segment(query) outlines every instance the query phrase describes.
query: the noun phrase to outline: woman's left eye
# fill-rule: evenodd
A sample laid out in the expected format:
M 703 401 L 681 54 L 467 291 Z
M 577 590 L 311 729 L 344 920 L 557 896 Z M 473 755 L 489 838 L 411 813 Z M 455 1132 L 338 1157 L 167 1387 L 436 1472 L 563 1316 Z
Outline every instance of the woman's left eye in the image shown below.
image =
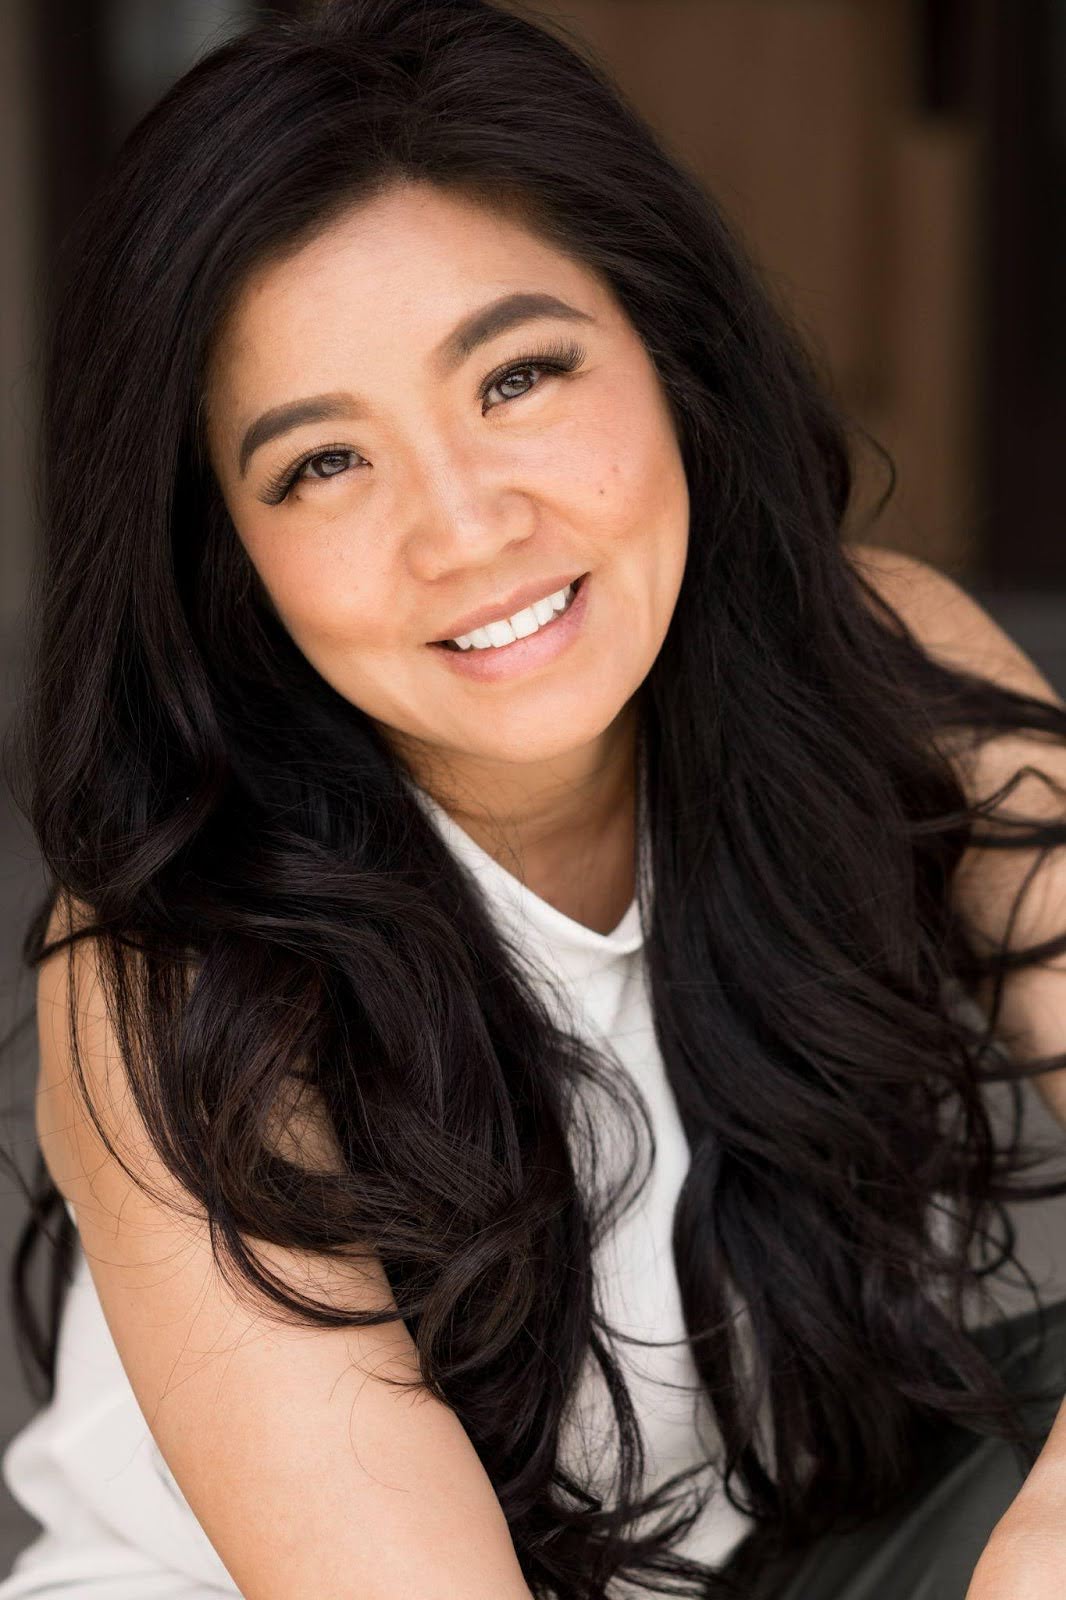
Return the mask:
M 489 379 L 481 389 L 481 398 L 483 402 L 494 389 L 507 382 L 517 374 L 531 372 L 565 375 L 574 371 L 583 361 L 585 353 L 583 348 L 574 344 L 556 344 L 545 350 L 514 363 Z M 532 387 L 538 387 L 539 383 L 526 387 L 518 395 L 504 396 L 504 400 L 520 399 Z
M 500 378 L 486 387 L 482 394 L 483 401 L 495 389 L 510 382 L 516 374 L 535 373 L 543 372 L 546 368 L 544 363 L 528 362 L 512 368 Z M 504 400 L 520 398 L 520 395 L 504 395 Z M 529 392 L 525 388 L 522 393 Z M 535 383 L 530 387 L 536 387 Z

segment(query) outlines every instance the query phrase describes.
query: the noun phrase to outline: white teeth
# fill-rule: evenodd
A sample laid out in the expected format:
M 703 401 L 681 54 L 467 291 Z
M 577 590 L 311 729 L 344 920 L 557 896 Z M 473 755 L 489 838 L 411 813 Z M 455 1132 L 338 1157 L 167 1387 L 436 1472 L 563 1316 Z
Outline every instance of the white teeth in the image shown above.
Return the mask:
M 516 638 L 522 638 L 538 631 L 541 624 L 531 605 L 509 619 L 509 624 Z
M 574 594 L 574 583 L 537 602 L 509 618 L 488 624 L 452 641 L 462 650 L 473 648 L 483 649 L 504 646 L 536 632 L 567 607 Z
M 518 637 L 509 619 L 488 624 L 485 629 L 491 645 L 499 646 L 513 642 Z

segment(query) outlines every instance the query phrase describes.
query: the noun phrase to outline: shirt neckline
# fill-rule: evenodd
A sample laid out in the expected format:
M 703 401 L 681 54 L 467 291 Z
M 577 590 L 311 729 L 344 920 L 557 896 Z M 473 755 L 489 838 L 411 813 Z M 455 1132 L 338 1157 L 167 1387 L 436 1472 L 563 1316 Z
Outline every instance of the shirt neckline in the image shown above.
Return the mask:
M 573 975 L 588 976 L 619 958 L 631 956 L 641 949 L 644 941 L 636 892 L 617 926 L 605 935 L 575 920 L 533 892 L 474 840 L 436 800 L 420 787 L 415 793 L 455 856 L 473 873 L 506 929 L 527 945 L 531 940 L 554 965 L 561 960 Z

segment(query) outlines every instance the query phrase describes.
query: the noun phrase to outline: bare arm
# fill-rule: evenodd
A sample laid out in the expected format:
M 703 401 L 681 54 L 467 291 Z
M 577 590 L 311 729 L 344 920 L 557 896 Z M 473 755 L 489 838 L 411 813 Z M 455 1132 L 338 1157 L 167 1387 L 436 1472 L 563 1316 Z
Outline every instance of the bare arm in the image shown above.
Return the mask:
M 860 545 L 852 548 L 863 571 L 909 625 L 926 649 L 950 664 L 981 673 L 1010 688 L 1061 703 L 1059 695 L 1026 654 L 959 584 L 927 563 L 901 553 Z M 1049 1600 L 1062 1594 L 1066 1564 L 1066 1404 L 1064 1400 L 1034 1466 L 993 1532 L 972 1576 L 965 1600 Z M 969 761 L 960 762 L 960 780 L 971 799 L 991 795 L 1027 764 L 1042 771 L 1060 788 L 1057 793 L 1031 774 L 1024 777 L 1002 808 L 1013 813 L 1060 822 L 1066 814 L 1066 754 L 1061 745 L 1023 731 L 986 739 Z M 1023 1055 L 1050 1056 L 1066 1052 L 1066 956 L 1061 955 L 1007 976 L 998 1028 Z M 1004 940 L 1015 897 L 1036 861 L 1036 851 L 987 851 L 975 847 L 964 854 L 955 875 L 952 895 L 971 929 L 992 949 Z M 1021 904 L 1010 938 L 1011 947 L 1057 938 L 1066 930 L 1066 856 L 1060 848 L 1047 854 Z M 1031 1080 L 1050 1111 L 1066 1129 L 1066 1067 Z M 991 985 L 985 984 L 981 997 L 986 1007 L 991 1005 Z
M 40 1060 L 37 1112 L 38 1139 L 53 1180 L 75 1209 L 81 1240 L 105 1317 L 139 1405 L 175 1480 L 246 1600 L 292 1600 L 293 1595 L 328 1595 L 333 1600 L 392 1600 L 407 1594 L 426 1600 L 530 1600 L 501 1506 L 458 1416 L 423 1389 L 404 1392 L 383 1383 L 379 1373 L 418 1374 L 415 1345 L 402 1321 L 370 1329 L 304 1329 L 278 1325 L 234 1296 L 213 1262 L 205 1220 L 158 1160 L 138 1116 L 106 1014 L 92 951 L 84 942 L 76 950 L 80 1053 L 90 1095 L 107 1133 L 134 1171 L 179 1203 L 174 1209 L 146 1197 L 102 1144 L 76 1092 L 66 1027 L 67 953 L 59 952 L 42 965 L 38 993 Z M 376 1259 L 346 1264 L 314 1262 L 264 1244 L 255 1245 L 266 1263 L 295 1288 L 351 1308 L 396 1307 L 387 1278 Z

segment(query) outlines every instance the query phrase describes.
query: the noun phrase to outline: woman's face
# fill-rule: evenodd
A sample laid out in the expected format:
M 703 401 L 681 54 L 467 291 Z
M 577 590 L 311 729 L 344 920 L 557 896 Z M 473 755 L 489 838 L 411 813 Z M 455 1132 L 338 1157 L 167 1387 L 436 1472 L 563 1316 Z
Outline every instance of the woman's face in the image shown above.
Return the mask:
M 212 353 L 206 403 L 210 456 L 235 528 L 290 636 L 324 679 L 427 765 L 467 761 L 482 769 L 561 758 L 601 739 L 646 677 L 667 631 L 685 568 L 689 518 L 687 483 L 665 394 L 645 347 L 603 283 L 513 220 L 427 185 L 408 183 L 366 202 L 287 258 L 264 266 L 248 281 Z M 583 575 L 574 611 L 500 649 L 448 650 L 435 642 L 454 636 L 472 611 L 504 619 Z M 532 369 L 531 362 L 553 347 L 571 352 L 572 372 Z M 519 294 L 530 298 L 507 317 L 489 309 Z M 560 305 L 532 314 L 533 297 L 552 297 Z

